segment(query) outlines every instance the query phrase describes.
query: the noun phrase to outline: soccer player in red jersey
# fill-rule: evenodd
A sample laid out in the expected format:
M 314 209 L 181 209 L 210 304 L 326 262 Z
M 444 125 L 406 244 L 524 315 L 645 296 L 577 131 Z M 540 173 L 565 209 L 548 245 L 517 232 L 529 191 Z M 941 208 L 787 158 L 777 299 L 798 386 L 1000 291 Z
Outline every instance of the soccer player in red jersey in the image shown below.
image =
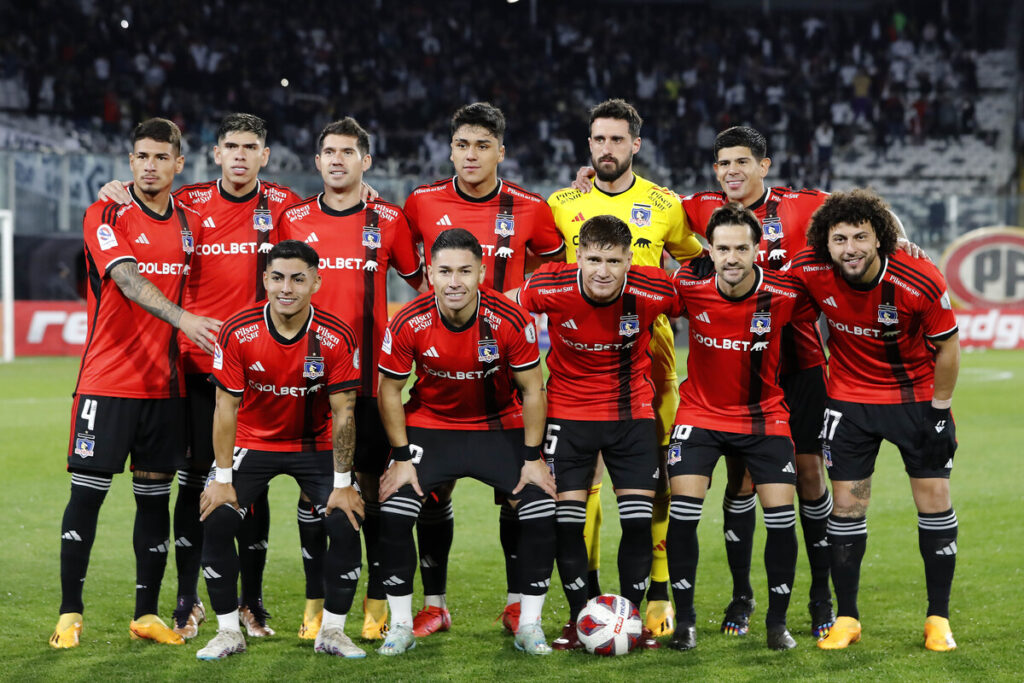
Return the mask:
M 789 650 L 797 645 L 786 628 L 786 615 L 795 572 L 797 545 L 793 501 L 795 488 L 794 445 L 790 437 L 789 412 L 778 380 L 784 326 L 791 320 L 813 320 L 818 314 L 787 276 L 755 265 L 762 225 L 752 212 L 735 203 L 730 203 L 712 213 L 706 227 L 715 273 L 709 277 L 698 271 L 698 265 L 686 264 L 678 271 L 674 281 L 689 325 L 689 351 L 686 380 L 680 385 L 680 403 L 668 453 L 668 466 L 672 493 L 668 539 L 668 558 L 678 622 L 670 647 L 686 651 L 696 646 L 696 615 L 693 601 L 699 550 L 697 528 L 712 473 L 720 454 L 737 457 L 751 473 L 762 505 L 767 533 L 764 555 L 770 600 L 766 616 L 768 648 Z
M 528 252 L 543 260 L 560 258 L 565 244 L 544 198 L 498 176 L 498 165 L 504 158 L 505 117 L 499 109 L 488 103 L 476 102 L 456 110 L 451 121 L 451 158 L 457 175 L 417 188 L 407 199 L 405 209 L 415 241 L 421 242 L 428 266 L 433 242 L 441 232 L 451 227 L 463 228 L 472 233 L 482 246 L 485 271 L 484 285 L 502 291 L 512 290 L 523 282 L 528 264 Z M 451 621 L 445 598 L 448 556 L 453 536 L 454 520 L 451 504 L 451 486 L 444 485 L 429 495 L 417 526 L 425 605 L 416 618 L 416 634 L 422 636 L 449 628 Z M 516 584 L 512 558 L 518 533 L 515 527 L 516 514 L 504 503 L 501 512 L 501 537 L 506 559 L 508 598 L 502 620 L 507 629 L 515 631 L 519 592 Z
M 464 229 L 449 229 L 434 239 L 428 272 L 433 291 L 417 297 L 394 316 L 383 338 L 379 367 L 381 374 L 378 398 L 381 416 L 393 449 L 393 461 L 380 482 L 382 522 L 381 552 L 392 619 L 388 635 L 379 653 L 398 656 L 415 646 L 412 611 L 412 585 L 415 563 L 411 533 L 425 493 L 444 482 L 469 475 L 493 487 L 507 497 L 519 518 L 517 565 L 522 590 L 521 613 L 514 645 L 532 655 L 550 654 L 541 625 L 541 611 L 549 583 L 555 548 L 555 484 L 540 452 L 544 429 L 545 403 L 535 325 L 530 314 L 495 290 L 481 286 L 485 277 L 482 249 L 474 236 Z M 402 391 L 415 362 L 417 380 L 403 408 Z
M 608 214 L 589 218 L 579 231 L 579 243 L 574 264 L 544 264 L 518 292 L 518 301 L 531 312 L 547 314 L 551 348 L 548 358 L 548 416 L 545 451 L 552 464 L 558 490 L 558 567 L 570 610 L 569 620 L 552 646 L 557 649 L 579 649 L 576 621 L 589 596 L 588 558 L 583 535 L 587 497 L 600 451 L 611 476 L 617 498 L 622 533 L 618 554 L 621 594 L 639 606 L 644 599 L 652 564 L 651 525 L 654 493 L 660 478 L 660 461 L 653 406 L 655 385 L 651 378 L 652 359 L 648 351 L 655 321 L 675 308 L 676 297 L 670 278 L 660 267 L 632 265 L 632 233 L 624 221 Z M 657 643 L 645 627 L 643 646 L 657 648 Z
M 882 439 L 897 445 L 908 474 L 918 514 L 918 544 L 924 562 L 928 601 L 925 626 L 926 648 L 945 652 L 956 648 L 949 624 L 949 598 L 956 563 L 958 523 L 951 501 L 949 479 L 957 444 L 950 406 L 959 368 L 958 329 L 941 273 L 931 262 L 911 258 L 896 249 L 898 228 L 885 202 L 873 193 L 860 190 L 831 196 L 815 215 L 807 234 L 808 249 L 797 254 L 789 268 L 828 319 L 831 356 L 827 407 L 821 435 L 836 505 L 827 523 L 832 575 L 839 615 L 829 635 L 818 642 L 821 649 L 843 649 L 861 637 L 857 598 L 860 570 L 867 539 L 866 513 L 870 500 L 871 478 Z
M 77 647 L 82 626 L 82 592 L 99 512 L 115 472 L 121 472 L 130 453 L 137 512 L 134 531 L 136 559 L 136 608 L 130 627 L 131 637 L 181 645 L 184 641 L 157 616 L 159 592 L 169 548 L 169 500 L 172 474 L 185 463 L 185 389 L 176 328 L 206 352 L 211 352 L 220 321 L 194 315 L 181 307 L 183 289 L 195 248 L 198 215 L 170 197 L 174 177 L 184 166 L 179 128 L 167 119 L 148 119 L 134 128 L 130 165 L 133 174 L 132 203 L 126 206 L 98 201 L 88 208 L 83 223 L 86 262 L 89 273 L 88 306 L 89 333 L 74 394 L 68 465 L 72 478 L 70 498 L 64 514 L 61 536 L 62 613 L 49 643 L 56 648 Z
M 217 660 L 246 650 L 237 607 L 238 556 L 235 547 L 236 534 L 250 502 L 279 474 L 291 475 L 311 498 L 315 511 L 322 516 L 330 542 L 324 561 L 325 595 L 322 623 L 316 638 L 315 651 L 353 659 L 366 656 L 344 633 L 345 618 L 351 606 L 361 569 L 359 530 L 363 515 L 362 499 L 351 481 L 356 432 L 354 408 L 359 379 L 358 341 L 351 328 L 338 317 L 311 305 L 311 297 L 321 285 L 318 254 L 308 244 L 286 239 L 270 249 L 264 282 L 269 300 L 265 304 L 247 307 L 228 319 L 221 329 L 213 359 L 213 372 L 217 390 L 213 429 L 216 470 L 202 495 L 200 513 L 204 521 L 203 572 L 218 623 L 218 634 L 196 653 L 200 660 Z
M 388 318 L 388 269 L 391 265 L 415 289 L 421 277 L 421 259 L 414 246 L 404 213 L 399 207 L 381 200 L 362 201 L 362 175 L 372 164 L 369 134 L 351 117 L 328 124 L 320 133 L 315 161 L 325 183 L 323 192 L 285 211 L 277 227 L 280 239 L 296 239 L 316 246 L 321 257 L 320 270 L 323 286 L 314 297 L 314 302 L 334 312 L 355 331 L 363 355 L 355 411 L 360 428 L 355 450 L 355 471 L 365 502 L 366 512 L 363 532 L 369 569 L 362 636 L 366 639 L 381 639 L 387 626 L 387 606 L 378 550 L 380 515 L 377 488 L 391 449 L 379 417 L 376 399 L 378 379 L 377 361 Z
M 221 120 L 213 157 L 222 170 L 221 179 L 185 186 L 174 192 L 175 199 L 200 213 L 202 226 L 196 236 L 196 248 L 184 296 L 185 307 L 222 320 L 243 307 L 264 300 L 263 276 L 267 253 L 272 245 L 273 228 L 284 208 L 301 200 L 291 189 L 259 179 L 259 171 L 267 165 L 271 149 L 266 145 L 267 127 L 265 120 L 251 114 L 231 113 Z M 213 461 L 212 427 L 216 388 L 209 381 L 212 358 L 185 339 L 180 339 L 185 369 L 189 426 L 188 462 L 178 473 L 179 488 L 174 511 L 174 540 L 178 579 L 178 596 L 174 630 L 187 639 L 194 637 L 206 614 L 197 592 L 203 534 L 198 512 L 200 494 Z M 262 601 L 262 576 L 266 558 L 270 509 L 265 494 L 257 497 L 240 530 L 242 620 L 250 637 L 273 636 Z M 305 559 L 308 591 L 312 588 L 322 605 L 322 556 L 326 541 L 319 519 L 310 513 L 310 502 L 301 500 L 297 509 Z M 100 197 L 124 203 L 131 201 L 127 187 L 113 180 L 100 191 Z

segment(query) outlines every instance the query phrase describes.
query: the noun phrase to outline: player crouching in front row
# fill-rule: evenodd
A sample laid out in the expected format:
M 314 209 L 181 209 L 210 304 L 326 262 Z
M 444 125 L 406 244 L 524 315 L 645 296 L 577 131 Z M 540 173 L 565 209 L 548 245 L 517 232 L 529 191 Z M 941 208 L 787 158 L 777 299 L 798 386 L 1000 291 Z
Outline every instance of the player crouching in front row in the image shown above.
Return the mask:
M 432 244 L 428 273 L 433 289 L 405 305 L 393 318 L 383 338 L 379 367 L 381 374 L 378 395 L 380 415 L 393 449 L 394 460 L 381 479 L 381 555 L 392 621 L 380 654 L 399 655 L 414 647 L 412 600 L 414 565 L 412 527 L 421 509 L 423 494 L 443 482 L 465 477 L 474 477 L 506 495 L 516 511 L 520 525 L 518 548 L 519 576 L 522 589 L 521 613 L 514 646 L 530 654 L 545 655 L 551 652 L 541 627 L 541 610 L 549 584 L 555 549 L 555 482 L 540 454 L 546 410 L 535 325 L 527 312 L 495 290 L 479 287 L 485 278 L 481 246 L 475 237 L 463 228 L 443 231 Z M 402 392 L 415 362 L 417 379 L 407 404 L 402 405 Z
M 239 311 L 222 326 L 214 356 L 213 375 L 218 388 L 212 433 L 217 470 L 201 496 L 201 518 L 204 522 L 203 571 L 218 624 L 218 634 L 196 654 L 200 660 L 219 660 L 247 649 L 239 627 L 237 592 L 239 563 L 234 540 L 247 508 L 275 475 L 292 475 L 323 518 L 330 543 L 325 559 L 326 586 L 322 624 L 315 643 L 315 651 L 350 658 L 366 656 L 344 633 L 345 618 L 351 606 L 361 569 L 360 527 L 364 514 L 363 501 L 351 482 L 355 442 L 354 397 L 360 381 L 357 339 L 349 326 L 338 318 L 311 305 L 311 297 L 320 287 L 317 252 L 303 242 L 284 240 L 270 250 L 264 280 L 269 302 Z

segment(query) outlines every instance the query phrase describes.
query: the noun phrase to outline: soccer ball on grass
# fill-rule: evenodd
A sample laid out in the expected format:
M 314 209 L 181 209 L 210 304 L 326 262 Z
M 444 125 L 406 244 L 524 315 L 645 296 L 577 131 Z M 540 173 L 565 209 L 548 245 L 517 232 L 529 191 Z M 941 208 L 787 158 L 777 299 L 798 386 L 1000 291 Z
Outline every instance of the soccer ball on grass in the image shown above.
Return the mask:
M 622 596 L 611 594 L 604 594 L 590 600 L 579 614 L 577 620 L 577 632 L 580 641 L 589 653 L 609 656 L 626 655 L 637 645 L 641 636 L 642 624 L 638 608 L 630 601 Z

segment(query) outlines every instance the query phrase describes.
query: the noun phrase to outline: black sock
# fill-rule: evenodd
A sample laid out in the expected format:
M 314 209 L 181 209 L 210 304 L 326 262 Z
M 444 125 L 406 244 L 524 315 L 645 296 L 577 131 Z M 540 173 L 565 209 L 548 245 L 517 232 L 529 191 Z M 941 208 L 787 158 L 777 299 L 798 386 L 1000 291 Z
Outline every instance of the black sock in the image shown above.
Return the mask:
M 694 604 L 694 592 L 699 555 L 699 546 L 697 527 L 701 518 L 703 499 L 679 495 L 673 495 L 670 503 L 669 522 L 666 540 L 668 565 L 677 619 L 680 624 L 695 625 L 696 619 Z
M 136 559 L 136 593 L 135 620 L 144 614 L 158 614 L 159 594 L 169 550 L 170 517 L 169 508 L 171 480 L 161 481 L 149 479 L 133 478 L 133 489 L 136 502 L 136 513 L 133 537 L 133 542 Z
M 91 551 L 95 538 L 99 511 L 112 482 L 112 476 L 108 474 L 86 474 L 72 473 L 70 497 L 62 519 L 60 562 L 62 597 L 60 613 L 80 613 L 84 610 L 82 595 Z
M 796 515 L 793 504 L 762 509 L 767 533 L 764 552 L 764 560 L 768 582 L 769 600 L 766 621 L 767 625 L 785 625 L 787 611 L 794 582 L 798 544 L 795 531 Z
M 651 526 L 653 511 L 653 498 L 641 495 L 622 495 L 617 498 L 618 509 L 622 534 L 618 551 L 618 562 L 621 595 L 640 608 L 648 586 L 653 556 L 652 549 Z
M 324 557 L 327 547 L 327 535 L 320 517 L 313 508 L 313 503 L 299 499 L 297 509 L 297 518 L 301 551 L 305 576 L 305 591 L 306 599 L 321 599 L 325 598 L 324 573 Z
M 454 516 L 451 500 L 437 501 L 429 495 L 422 507 L 416 526 L 419 556 L 424 595 L 442 595 L 446 593 L 448 558 L 454 536 Z
M 723 530 L 726 543 L 727 559 L 733 582 L 733 597 L 745 596 L 752 597 L 753 591 L 750 581 L 750 571 L 754 532 L 756 523 L 756 505 L 755 494 L 734 497 L 726 494 L 723 499 Z
M 649 588 L 648 588 L 646 597 L 648 602 L 655 601 L 665 601 L 669 600 L 668 586 L 668 582 L 652 581 Z
M 178 587 L 177 596 L 179 600 L 194 604 L 198 599 L 198 579 L 201 560 L 203 533 L 202 524 L 199 519 L 200 497 L 205 483 L 206 475 L 179 469 L 178 476 L 178 491 L 174 507 L 173 520 L 175 555 Z
M 229 506 L 222 505 L 211 512 L 203 523 L 204 529 L 204 536 L 202 558 L 202 572 L 205 578 L 211 606 L 215 614 L 228 614 L 238 609 L 237 583 L 239 571 L 239 562 L 235 543 L 238 529 L 245 514 Z
M 340 513 L 324 517 L 324 525 L 331 541 L 325 555 L 324 572 L 326 577 L 324 609 L 335 614 L 347 614 L 351 608 L 361 572 L 361 541 L 359 533 L 352 525 L 347 515 Z M 357 516 L 357 521 L 362 522 Z
M 866 547 L 867 532 L 866 527 L 866 517 L 847 518 L 835 516 L 834 512 L 829 518 L 827 523 L 828 538 L 830 546 L 830 567 L 837 605 L 836 615 L 859 619 L 857 601 L 861 566 Z
M 416 555 L 412 530 L 421 509 L 421 503 L 411 486 L 407 485 L 381 503 L 381 513 L 380 554 L 386 592 L 390 596 L 402 596 L 412 594 L 416 562 Z
M 516 509 L 518 538 L 516 555 L 518 559 L 513 566 L 513 571 L 519 573 L 515 584 L 519 590 L 514 591 L 527 595 L 543 595 L 547 593 L 554 562 L 556 542 L 556 525 L 555 521 L 556 503 L 550 496 L 534 485 L 528 485 L 521 493 L 519 505 Z
M 948 618 L 950 593 L 955 571 L 957 551 L 958 521 L 955 513 L 952 508 L 946 511 L 937 513 L 918 513 L 919 547 L 924 563 L 928 601 L 927 616 L 936 616 Z
M 366 501 L 364 507 L 366 516 L 361 530 L 366 553 L 366 562 L 368 574 L 366 585 L 366 598 L 374 600 L 386 600 L 386 593 L 383 581 L 385 577 L 381 568 L 380 545 L 380 529 L 381 521 L 380 502 Z
M 262 604 L 262 585 L 268 547 L 268 539 L 270 523 L 270 513 L 267 488 L 253 501 L 239 530 L 238 547 L 240 568 L 242 605 L 254 606 Z
M 587 599 L 591 599 L 602 594 L 602 591 L 600 583 L 600 569 L 593 569 L 588 571 L 588 594 Z
M 827 601 L 831 599 L 829 580 L 830 555 L 827 537 L 827 520 L 832 511 L 833 503 L 830 492 L 826 489 L 825 494 L 818 499 L 813 501 L 801 499 L 799 512 L 805 547 L 810 568 L 811 580 L 809 595 L 811 601 Z
M 582 501 L 566 501 L 557 501 L 556 508 L 556 555 L 559 574 L 569 606 L 570 621 L 575 622 L 579 613 L 586 604 L 588 597 L 588 563 L 584 532 L 586 517 L 586 503 Z
M 505 561 L 507 588 L 509 594 L 521 593 L 516 569 L 517 550 L 520 539 L 520 530 L 518 522 L 517 512 L 509 504 L 507 500 L 500 505 L 499 522 L 499 535 Z M 555 508 L 552 504 L 552 520 Z

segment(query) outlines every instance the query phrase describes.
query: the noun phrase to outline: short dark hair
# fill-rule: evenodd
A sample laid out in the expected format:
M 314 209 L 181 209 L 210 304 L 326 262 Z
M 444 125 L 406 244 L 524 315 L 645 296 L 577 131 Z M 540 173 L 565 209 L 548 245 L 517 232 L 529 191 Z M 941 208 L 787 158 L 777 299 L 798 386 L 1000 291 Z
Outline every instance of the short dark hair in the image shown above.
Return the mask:
M 136 125 L 132 134 L 132 141 L 133 145 L 140 140 L 149 139 L 159 142 L 171 143 L 175 156 L 179 156 L 181 152 L 181 131 L 175 123 L 165 118 L 150 118 Z
M 747 126 L 734 126 L 720 132 L 716 137 L 713 150 L 716 162 L 720 150 L 724 148 L 737 147 L 746 147 L 750 149 L 755 159 L 759 162 L 767 156 L 767 144 L 765 136 L 755 129 Z
M 501 110 L 488 102 L 475 102 L 459 108 L 451 118 L 451 131 L 452 137 L 461 126 L 481 127 L 486 130 L 500 142 L 502 141 L 506 130 L 506 120 Z
M 828 245 L 830 230 L 841 222 L 856 225 L 866 222 L 870 223 L 880 244 L 879 253 L 888 256 L 895 253 L 900 233 L 898 222 L 887 203 L 874 191 L 863 189 L 856 189 L 849 192 L 838 192 L 829 196 L 813 215 L 806 234 L 808 246 L 812 248 L 819 259 L 830 260 Z
M 318 270 L 319 262 L 319 257 L 315 249 L 305 242 L 289 239 L 277 243 L 269 252 L 267 258 L 267 269 L 269 270 L 272 262 L 277 259 L 301 259 L 310 267 Z
M 471 251 L 477 260 L 482 260 L 482 248 L 479 242 L 475 236 L 467 230 L 462 228 L 451 228 L 443 231 L 436 237 L 430 249 L 430 254 L 433 259 L 439 252 L 446 249 L 458 249 Z
M 632 234 L 624 221 L 615 216 L 606 214 L 592 217 L 584 222 L 579 232 L 579 247 L 593 247 L 601 249 L 622 247 L 628 250 L 632 244 Z
M 594 106 L 590 111 L 590 118 L 589 123 L 591 127 L 597 118 L 607 118 L 627 121 L 630 135 L 634 139 L 639 137 L 643 120 L 635 108 L 623 99 L 616 98 L 607 100 Z
M 222 120 L 218 129 L 216 138 L 219 144 L 229 133 L 242 132 L 247 132 L 255 134 L 259 139 L 261 143 L 265 143 L 267 135 L 267 124 L 265 120 L 257 116 L 246 113 L 232 113 L 225 116 Z
M 357 141 L 357 148 L 362 156 L 368 155 L 370 148 L 370 137 L 366 130 L 350 115 L 340 120 L 335 121 L 326 125 L 321 132 L 318 138 L 317 145 L 317 155 L 322 150 L 324 141 L 328 135 L 341 135 L 354 137 Z
M 709 243 L 713 243 L 713 235 L 715 228 L 721 225 L 744 225 L 750 228 L 755 246 L 760 243 L 763 232 L 762 225 L 753 212 L 738 202 L 733 201 L 725 204 L 714 211 L 709 218 L 705 231 L 706 237 Z

